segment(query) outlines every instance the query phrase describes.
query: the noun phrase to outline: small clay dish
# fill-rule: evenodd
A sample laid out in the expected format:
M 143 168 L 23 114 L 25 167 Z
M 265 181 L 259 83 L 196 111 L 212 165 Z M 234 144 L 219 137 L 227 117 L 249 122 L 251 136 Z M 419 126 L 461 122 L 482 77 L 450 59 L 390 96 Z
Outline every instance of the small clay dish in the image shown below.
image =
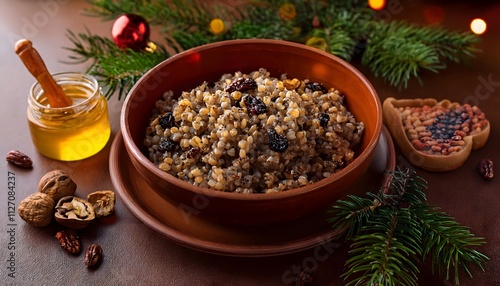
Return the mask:
M 431 98 L 419 99 L 404 99 L 398 100 L 391 97 L 385 100 L 383 104 L 383 114 L 384 122 L 401 151 L 406 158 L 413 165 L 428 171 L 437 172 L 444 172 L 454 170 L 462 166 L 469 156 L 471 151 L 482 147 L 487 143 L 490 131 L 490 125 L 488 121 L 481 131 L 467 136 L 463 137 L 465 144 L 461 150 L 447 155 L 431 155 L 416 149 L 410 141 L 406 133 L 403 125 L 404 115 L 398 108 L 415 107 L 431 106 L 429 107 L 441 106 L 448 109 L 453 109 L 459 107 L 460 103 L 453 103 L 448 100 L 443 100 L 439 102 L 435 99 Z
M 224 41 L 197 47 L 172 56 L 146 73 L 129 92 L 122 108 L 120 127 L 127 153 L 138 174 L 163 198 L 177 202 L 178 209 L 187 217 L 198 216 L 225 224 L 252 225 L 271 224 L 294 220 L 330 205 L 350 191 L 363 175 L 370 164 L 381 134 L 382 124 L 382 105 L 375 90 L 367 79 L 357 70 L 347 62 L 324 51 L 301 44 L 277 40 L 252 39 Z M 289 78 L 308 79 L 322 84 L 328 89 L 334 87 L 346 94 L 345 104 L 358 121 L 362 121 L 366 126 L 360 143 L 357 147 L 355 158 L 348 166 L 327 178 L 306 186 L 277 193 L 265 194 L 249 194 L 226 192 L 195 186 L 179 179 L 161 170 L 146 157 L 147 151 L 144 144 L 145 131 L 156 103 L 166 91 L 171 91 L 178 95 L 183 91 L 190 90 L 201 83 L 218 80 L 223 74 L 236 72 L 249 73 L 263 67 L 277 78 L 286 73 Z

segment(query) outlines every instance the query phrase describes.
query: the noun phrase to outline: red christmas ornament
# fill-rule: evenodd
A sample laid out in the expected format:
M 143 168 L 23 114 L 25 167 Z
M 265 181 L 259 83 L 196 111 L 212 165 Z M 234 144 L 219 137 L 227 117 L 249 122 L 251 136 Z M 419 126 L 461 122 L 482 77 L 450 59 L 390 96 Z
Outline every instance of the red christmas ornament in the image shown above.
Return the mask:
M 314 16 L 312 20 L 312 24 L 313 28 L 320 28 L 321 26 L 321 22 L 318 16 Z
M 146 20 L 142 17 L 138 15 L 132 14 L 124 14 L 116 19 L 113 25 L 112 30 L 112 37 L 116 45 L 120 48 L 124 49 L 129 48 L 138 51 L 142 50 L 146 48 L 149 41 L 150 31 L 149 25 Z

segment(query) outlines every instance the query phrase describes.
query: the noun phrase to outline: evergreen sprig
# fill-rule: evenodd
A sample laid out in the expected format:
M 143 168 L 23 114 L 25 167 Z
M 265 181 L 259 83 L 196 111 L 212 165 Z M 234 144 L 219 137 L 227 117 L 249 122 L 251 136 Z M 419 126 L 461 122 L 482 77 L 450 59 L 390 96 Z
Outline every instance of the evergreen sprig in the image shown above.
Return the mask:
M 424 191 L 428 184 L 411 170 L 402 171 L 396 170 L 391 172 L 391 180 L 389 186 L 380 189 L 377 194 L 367 192 L 367 197 L 349 196 L 347 200 L 340 200 L 332 208 L 333 217 L 329 220 L 333 227 L 341 230 L 339 237 L 345 236 L 351 243 L 350 257 L 346 262 L 347 271 L 342 275 L 346 279 L 351 279 L 347 285 L 417 285 L 419 271 L 417 265 L 429 259 L 440 275 L 444 273 L 447 280 L 452 273 L 454 283 L 459 284 L 459 270 L 461 266 L 471 278 L 472 273 L 468 265 L 472 263 L 484 271 L 482 264 L 490 258 L 473 248 L 485 244 L 484 238 L 474 236 L 467 227 L 461 225 L 448 215 L 442 212 L 438 208 L 428 204 Z
M 396 211 L 383 208 L 363 227 L 370 232 L 363 231 L 365 234 L 359 235 L 354 238 L 351 245 L 350 256 L 352 257 L 345 262 L 349 270 L 342 275 L 345 277 L 356 276 L 346 285 L 383 285 L 388 286 L 411 285 L 417 285 L 417 275 L 419 271 L 417 265 L 417 257 L 421 256 L 421 235 L 419 232 L 418 223 L 412 218 L 412 214 L 406 209 L 402 209 Z M 371 275 L 356 275 L 363 272 Z
M 209 43 L 226 40 L 256 38 L 277 39 L 305 43 L 320 43 L 319 47 L 332 54 L 349 61 L 361 59 L 361 64 L 366 65 L 374 74 L 393 86 L 406 88 L 411 79 L 420 81 L 420 76 L 423 71 L 438 72 L 446 67 L 449 62 L 459 63 L 474 56 L 479 37 L 469 32 L 454 32 L 435 26 L 419 26 L 397 21 L 386 22 L 377 18 L 375 11 L 368 8 L 367 1 L 355 0 L 312 0 L 308 1 L 296 0 L 250 0 L 233 8 L 221 2 L 210 4 L 201 0 L 174 0 L 170 1 L 156 0 L 89 0 L 91 7 L 85 11 L 87 15 L 112 20 L 125 13 L 138 14 L 145 18 L 151 25 L 158 26 L 163 33 L 166 46 L 177 53 L 183 50 Z M 140 73 L 152 68 L 156 63 L 156 59 L 170 55 L 162 52 L 159 56 L 143 53 L 135 53 L 131 51 L 115 51 L 109 53 L 110 49 L 87 49 L 93 44 L 100 41 L 111 44 L 107 39 L 88 34 L 80 34 L 72 39 L 76 46 L 72 50 L 83 60 L 92 60 L 95 67 L 112 87 L 108 90 L 121 90 L 120 96 L 132 86 Z M 292 19 L 283 19 L 278 15 L 283 3 L 293 4 L 297 15 Z M 216 18 L 222 19 L 227 27 L 223 33 L 215 34 L 209 29 L 210 21 Z M 120 61 L 113 62 L 111 57 L 127 58 L 130 64 L 124 64 Z M 130 68 L 132 76 L 123 76 L 123 68 Z M 152 39 L 157 44 L 159 39 Z M 309 41 L 316 38 L 320 41 Z
M 106 98 L 110 98 L 115 92 L 118 92 L 119 100 L 138 81 L 140 77 L 153 67 L 170 56 L 170 55 L 163 46 L 157 46 L 157 50 L 153 53 L 147 52 L 139 52 L 132 50 L 123 50 L 118 48 L 112 40 L 94 35 L 88 31 L 77 35 L 68 30 L 68 37 L 75 47 L 71 48 L 65 48 L 76 54 L 70 57 L 71 63 L 81 63 L 90 59 L 94 60 L 87 70 L 88 74 L 95 76 L 98 81 L 104 88 L 104 94 Z
M 425 205 L 418 212 L 418 216 L 423 234 L 423 258 L 430 257 L 434 269 L 437 268 L 440 275 L 444 272 L 446 279 L 450 279 L 450 272 L 454 273 L 454 280 L 459 282 L 458 271 L 460 266 L 464 269 L 469 276 L 473 276 L 467 264 L 473 263 L 483 270 L 482 262 L 488 260 L 488 257 L 471 247 L 478 246 L 484 244 L 484 240 L 471 234 L 468 228 L 459 224 L 445 213 L 441 212 L 436 207 Z
M 411 25 L 400 21 L 390 22 L 372 22 L 365 52 L 362 57 L 362 64 L 369 67 L 375 76 L 381 77 L 392 85 L 406 87 L 411 78 L 419 79 L 420 70 L 424 69 L 435 73 L 447 67 L 447 61 L 461 62 L 468 57 L 472 57 L 477 50 L 474 46 L 478 43 L 479 38 L 471 33 L 460 33 L 446 30 L 439 27 L 423 27 Z

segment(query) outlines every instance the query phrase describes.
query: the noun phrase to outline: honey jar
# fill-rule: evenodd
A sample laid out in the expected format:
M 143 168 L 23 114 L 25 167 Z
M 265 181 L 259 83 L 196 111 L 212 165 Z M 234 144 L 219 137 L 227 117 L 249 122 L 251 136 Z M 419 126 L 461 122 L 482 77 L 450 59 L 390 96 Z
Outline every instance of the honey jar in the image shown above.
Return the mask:
M 73 102 L 71 106 L 56 108 L 50 107 L 47 97 L 38 81 L 32 86 L 28 100 L 28 122 L 32 140 L 35 147 L 40 153 L 50 158 L 65 161 L 73 161 L 87 158 L 97 153 L 104 148 L 108 141 L 111 133 L 106 100 L 103 95 L 96 79 L 88 75 L 79 73 L 60 73 L 52 75 L 57 84 L 61 87 L 63 91 Z

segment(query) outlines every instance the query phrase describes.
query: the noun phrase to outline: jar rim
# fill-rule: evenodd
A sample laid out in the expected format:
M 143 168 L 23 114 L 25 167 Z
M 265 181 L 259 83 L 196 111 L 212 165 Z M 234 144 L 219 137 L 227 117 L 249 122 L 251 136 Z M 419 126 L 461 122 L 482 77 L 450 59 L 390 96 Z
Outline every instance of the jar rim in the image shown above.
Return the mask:
M 79 72 L 58 72 L 51 75 L 57 83 L 60 81 L 68 79 L 85 79 L 94 90 L 94 94 L 93 94 L 84 100 L 66 107 L 52 107 L 42 104 L 38 101 L 36 95 L 40 94 L 36 88 L 39 88 L 40 91 L 44 91 L 43 90 L 39 82 L 37 81 L 32 85 L 30 89 L 30 93 L 28 99 L 29 104 L 33 105 L 37 108 L 62 112 L 68 110 L 87 105 L 96 95 L 100 95 L 99 88 L 97 80 L 93 77 L 87 74 Z

